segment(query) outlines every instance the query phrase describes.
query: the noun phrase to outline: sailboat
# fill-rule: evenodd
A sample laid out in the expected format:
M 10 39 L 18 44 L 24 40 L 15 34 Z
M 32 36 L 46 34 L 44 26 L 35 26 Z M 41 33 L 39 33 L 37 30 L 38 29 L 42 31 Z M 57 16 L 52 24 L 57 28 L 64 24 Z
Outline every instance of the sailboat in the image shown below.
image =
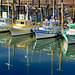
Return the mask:
M 8 29 L 12 23 L 12 19 L 10 18 L 9 17 L 9 1 L 7 1 L 8 7 L 8 18 L 0 18 L 0 28 L 3 29 Z M 6 17 L 6 14 L 5 15 Z
M 16 22 L 17 23 L 10 25 L 10 31 L 13 37 L 14 36 L 26 34 L 34 33 L 33 30 L 36 26 L 37 27 L 43 23 L 41 22 L 37 22 L 39 23 L 33 22 L 31 21 L 33 20 L 28 20 L 28 0 L 27 1 L 27 7 L 26 20 L 16 20 Z

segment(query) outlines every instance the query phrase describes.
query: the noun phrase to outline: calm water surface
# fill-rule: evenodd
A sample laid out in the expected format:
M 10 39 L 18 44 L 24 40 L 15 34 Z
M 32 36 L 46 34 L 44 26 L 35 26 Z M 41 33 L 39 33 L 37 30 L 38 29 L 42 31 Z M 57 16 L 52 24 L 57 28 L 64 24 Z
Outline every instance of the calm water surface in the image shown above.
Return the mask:
M 57 38 L 37 40 L 36 39 L 34 35 L 26 35 L 22 36 L 12 37 L 10 33 L 0 33 L 0 75 L 75 75 L 75 45 L 69 45 L 63 40 L 60 39 L 62 38 Z

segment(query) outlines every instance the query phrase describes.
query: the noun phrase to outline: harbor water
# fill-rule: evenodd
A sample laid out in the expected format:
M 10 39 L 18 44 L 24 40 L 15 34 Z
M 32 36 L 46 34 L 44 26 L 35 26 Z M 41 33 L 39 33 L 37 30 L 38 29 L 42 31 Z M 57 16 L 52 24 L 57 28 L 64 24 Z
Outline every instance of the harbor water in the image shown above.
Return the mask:
M 0 75 L 75 75 L 75 47 L 74 43 L 73 45 L 68 45 L 64 39 L 62 41 L 61 37 L 57 38 L 52 38 L 46 39 L 36 40 L 36 36 L 34 34 L 28 35 L 18 36 L 12 37 L 10 32 L 5 32 L 7 33 L 0 33 Z

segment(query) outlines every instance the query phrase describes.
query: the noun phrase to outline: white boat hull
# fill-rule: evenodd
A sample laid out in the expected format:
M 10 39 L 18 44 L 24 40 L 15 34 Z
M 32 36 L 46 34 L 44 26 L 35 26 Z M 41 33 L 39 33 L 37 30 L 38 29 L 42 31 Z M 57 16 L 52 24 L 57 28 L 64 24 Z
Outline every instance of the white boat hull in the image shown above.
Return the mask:
M 75 36 L 73 36 L 73 39 L 72 37 L 68 37 L 68 44 L 75 44 L 75 37 L 74 39 Z
M 73 35 L 70 36 L 70 35 L 66 36 L 63 36 L 68 44 L 75 44 L 75 36 Z
M 48 38 L 55 37 L 58 35 L 56 34 L 46 34 L 40 33 L 36 33 L 36 39 Z
M 33 33 L 31 32 L 26 32 L 28 33 L 24 32 L 19 32 L 11 31 L 12 36 L 14 36 L 23 35 Z

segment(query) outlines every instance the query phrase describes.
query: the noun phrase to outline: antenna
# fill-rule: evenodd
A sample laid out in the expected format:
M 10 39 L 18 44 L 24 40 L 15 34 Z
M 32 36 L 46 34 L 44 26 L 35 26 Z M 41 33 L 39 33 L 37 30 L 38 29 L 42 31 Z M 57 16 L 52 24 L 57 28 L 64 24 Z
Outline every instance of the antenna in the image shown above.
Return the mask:
M 9 17 L 9 0 L 7 0 L 8 8 L 8 19 Z

